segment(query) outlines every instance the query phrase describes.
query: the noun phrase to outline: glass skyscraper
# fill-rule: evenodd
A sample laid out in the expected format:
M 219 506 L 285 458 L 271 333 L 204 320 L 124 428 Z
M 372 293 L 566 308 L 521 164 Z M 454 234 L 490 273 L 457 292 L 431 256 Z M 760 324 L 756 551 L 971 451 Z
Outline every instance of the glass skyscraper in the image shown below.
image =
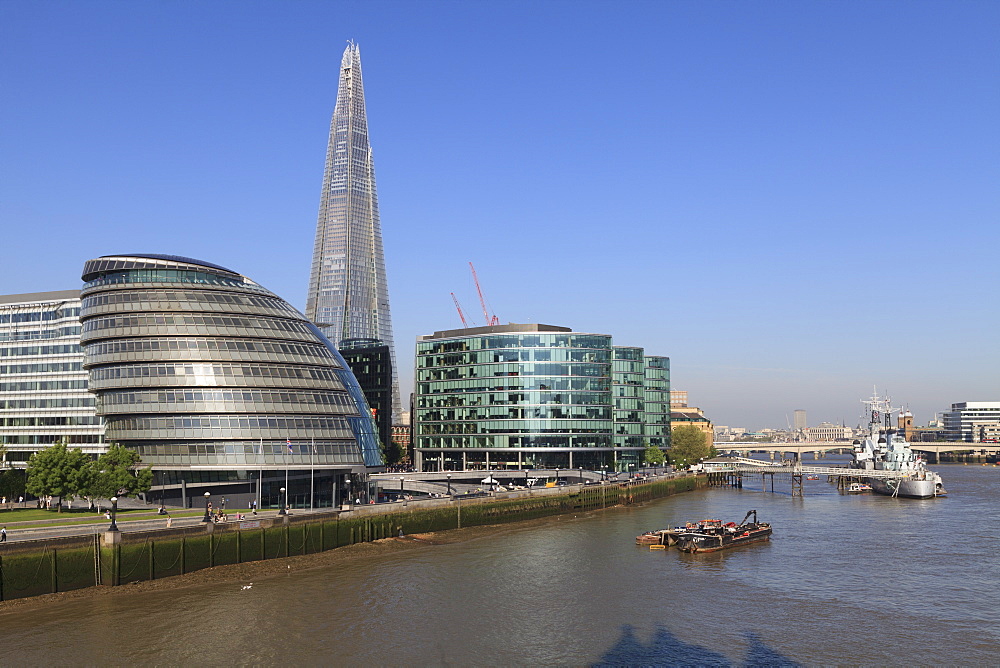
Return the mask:
M 397 420 L 401 413 L 391 322 L 372 153 L 369 141 L 359 48 L 351 42 L 344 53 L 341 64 L 337 100 L 331 124 L 305 315 L 339 348 L 344 340 L 375 339 L 389 347 L 392 364 L 392 413 Z

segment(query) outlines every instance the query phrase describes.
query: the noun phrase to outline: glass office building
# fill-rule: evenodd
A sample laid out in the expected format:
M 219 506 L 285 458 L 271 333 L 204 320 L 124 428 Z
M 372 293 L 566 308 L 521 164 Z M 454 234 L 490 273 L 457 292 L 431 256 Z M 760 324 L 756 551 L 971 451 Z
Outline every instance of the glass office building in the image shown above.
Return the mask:
M 58 291 L 0 296 L 0 444 L 7 448 L 5 462 L 22 469 L 32 454 L 61 440 L 89 454 L 97 455 L 105 451 L 103 421 L 96 415 L 94 397 L 87 390 L 87 374 L 83 367 L 83 351 L 80 344 L 80 292 L 76 290 Z
M 362 389 L 376 424 L 378 436 L 384 453 L 392 441 L 392 382 L 393 378 L 391 352 L 388 346 L 376 339 L 348 339 L 341 342 L 339 351 L 350 368 Z
M 382 239 L 372 151 L 369 140 L 359 48 L 352 42 L 344 52 L 340 68 L 337 99 L 331 123 L 311 270 L 310 282 L 305 313 L 339 349 L 348 339 L 377 339 L 388 347 L 392 360 L 392 418 L 399 421 L 401 413 Z
M 629 471 L 640 465 L 646 444 L 644 402 L 646 359 L 641 348 L 614 347 L 610 335 L 573 332 L 570 328 L 536 324 L 513 324 L 436 332 L 417 341 L 413 452 L 415 468 L 422 471 L 461 470 L 471 468 L 578 468 Z M 670 366 L 666 358 L 656 358 L 660 365 Z M 657 381 L 669 383 L 668 376 Z
M 106 420 L 106 438 L 136 450 L 145 464 L 153 466 L 155 488 L 168 499 L 198 497 L 206 486 L 244 502 L 255 496 L 263 506 L 280 504 L 280 487 L 287 489 L 287 500 L 292 506 L 317 507 L 334 505 L 350 483 L 362 483 L 368 470 L 383 466 L 372 419 L 361 389 L 338 351 L 315 326 L 289 304 L 243 275 L 213 264 L 187 258 L 159 255 L 105 256 L 84 264 L 81 314 L 84 367 L 89 375 L 89 388 L 97 397 L 96 410 Z M 186 492 L 191 484 L 200 487 L 193 495 Z
M 646 355 L 645 361 L 644 410 L 645 414 L 644 427 L 644 432 L 648 445 L 665 449 L 670 447 L 671 420 L 670 415 L 670 361 L 668 357 Z

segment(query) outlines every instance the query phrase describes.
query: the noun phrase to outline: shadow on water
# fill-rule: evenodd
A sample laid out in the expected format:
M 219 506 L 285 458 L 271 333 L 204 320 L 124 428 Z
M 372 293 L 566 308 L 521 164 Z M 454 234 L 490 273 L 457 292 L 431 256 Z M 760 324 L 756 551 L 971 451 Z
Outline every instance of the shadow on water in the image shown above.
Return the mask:
M 625 625 L 620 638 L 594 666 L 734 666 L 728 657 L 698 645 L 686 643 L 680 640 L 663 627 L 658 628 L 647 646 L 636 637 L 633 626 Z M 754 633 L 748 631 L 745 635 L 748 644 L 745 661 L 740 666 L 774 666 L 793 667 L 801 665 L 769 647 Z

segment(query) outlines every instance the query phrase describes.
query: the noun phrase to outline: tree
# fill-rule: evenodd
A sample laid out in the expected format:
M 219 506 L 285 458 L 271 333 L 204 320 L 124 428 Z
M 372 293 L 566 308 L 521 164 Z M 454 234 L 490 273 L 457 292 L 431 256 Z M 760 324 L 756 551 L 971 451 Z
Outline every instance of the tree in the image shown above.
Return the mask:
M 134 495 L 146 492 L 150 489 L 152 481 L 151 467 L 139 468 L 140 458 L 137 453 L 113 442 L 106 452 L 95 461 L 90 462 L 81 473 L 81 489 L 86 497 L 91 499 L 98 498 L 109 499 L 113 497 Z
M 25 471 L 20 469 L 7 469 L 0 472 L 0 496 L 4 496 L 9 500 L 15 500 L 19 497 L 24 495 L 25 491 Z
M 82 472 L 91 460 L 78 448 L 70 449 L 64 441 L 59 441 L 53 445 L 33 454 L 28 460 L 26 491 L 40 498 L 49 495 L 58 497 L 57 509 L 60 513 L 63 498 L 72 499 L 81 494 Z
M 695 463 L 699 460 L 717 455 L 717 452 L 712 444 L 708 443 L 705 433 L 693 425 L 683 425 L 672 429 L 672 444 L 669 454 L 671 461 L 676 467 L 683 467 Z
M 644 461 L 653 466 L 658 466 L 664 464 L 666 460 L 666 456 L 664 452 L 661 448 L 651 445 L 647 445 L 646 449 L 643 455 Z

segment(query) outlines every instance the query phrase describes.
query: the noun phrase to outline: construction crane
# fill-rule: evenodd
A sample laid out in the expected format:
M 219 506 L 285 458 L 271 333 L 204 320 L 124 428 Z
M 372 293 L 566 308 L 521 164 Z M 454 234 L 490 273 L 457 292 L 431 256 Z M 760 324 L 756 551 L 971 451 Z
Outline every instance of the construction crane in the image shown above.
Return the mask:
M 495 314 L 491 314 L 481 288 L 473 263 L 469 262 L 472 275 L 477 289 L 486 324 L 490 326 L 499 324 L 499 319 Z
M 451 295 L 455 304 L 459 316 L 463 324 L 463 328 L 468 328 L 469 325 L 458 300 L 454 293 L 452 291 Z

